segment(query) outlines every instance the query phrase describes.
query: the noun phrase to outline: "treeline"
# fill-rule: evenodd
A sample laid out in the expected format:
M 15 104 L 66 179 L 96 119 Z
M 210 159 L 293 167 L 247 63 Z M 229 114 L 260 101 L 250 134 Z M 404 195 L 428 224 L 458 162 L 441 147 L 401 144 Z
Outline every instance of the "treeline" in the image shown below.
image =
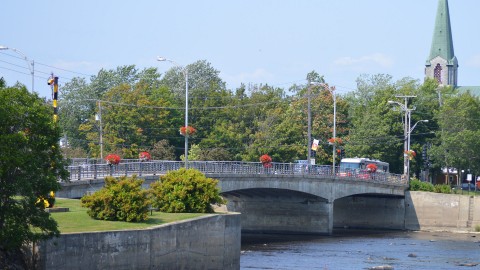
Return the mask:
M 407 77 L 395 82 L 390 75 L 363 75 L 357 79 L 357 89 L 347 93 L 338 93 L 314 71 L 308 74 L 305 84 L 295 85 L 287 89 L 267 85 L 241 86 L 236 89 L 228 89 L 216 70 L 207 61 L 198 61 L 183 68 L 176 67 L 161 75 L 155 68 L 139 70 L 134 66 L 122 66 L 114 70 L 101 70 L 89 79 L 75 78 L 60 88 L 59 113 L 60 124 L 69 147 L 64 149 L 67 157 L 100 157 L 100 133 L 103 141 L 103 154 L 116 153 L 125 158 L 137 158 L 140 151 L 149 151 L 154 159 L 177 160 L 184 158 L 184 137 L 178 132 L 185 122 L 185 71 L 188 71 L 188 124 L 196 129 L 195 136 L 189 138 L 189 160 L 257 161 L 262 154 L 269 154 L 275 162 L 292 162 L 298 159 L 307 159 L 307 138 L 308 92 L 311 100 L 312 139 L 320 139 L 319 147 L 314 154 L 317 164 L 332 164 L 333 149 L 327 140 L 333 137 L 334 101 L 332 94 L 336 94 L 336 133 L 343 143 L 336 147 L 342 149 L 347 157 L 369 157 L 390 163 L 392 172 L 403 173 L 404 139 L 404 112 L 399 105 L 392 105 L 390 100 L 404 104 L 404 99 L 397 96 L 415 96 L 408 99 L 408 107 L 411 111 L 411 127 L 420 120 L 429 120 L 419 123 L 411 133 L 411 148 L 418 154 L 411 162 L 411 174 L 417 173 L 422 169 L 438 170 L 444 166 L 480 171 L 477 154 L 480 150 L 480 141 L 476 140 L 480 134 L 479 100 L 468 93 L 459 94 L 449 87 L 441 87 L 433 80 L 420 82 Z

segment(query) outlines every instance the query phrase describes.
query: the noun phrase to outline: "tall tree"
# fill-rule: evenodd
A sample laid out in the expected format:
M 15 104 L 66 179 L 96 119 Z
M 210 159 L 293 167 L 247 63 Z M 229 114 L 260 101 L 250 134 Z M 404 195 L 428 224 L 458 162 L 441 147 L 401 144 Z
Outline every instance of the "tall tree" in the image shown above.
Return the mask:
M 17 249 L 23 244 L 50 237 L 58 234 L 57 224 L 44 209 L 44 204 L 36 202 L 39 197 L 44 197 L 51 192 L 59 189 L 58 179 L 67 179 L 67 175 L 59 148 L 60 131 L 59 126 L 53 122 L 52 108 L 35 94 L 28 93 L 27 88 L 1 88 L 0 90 L 0 210 L 0 249 Z

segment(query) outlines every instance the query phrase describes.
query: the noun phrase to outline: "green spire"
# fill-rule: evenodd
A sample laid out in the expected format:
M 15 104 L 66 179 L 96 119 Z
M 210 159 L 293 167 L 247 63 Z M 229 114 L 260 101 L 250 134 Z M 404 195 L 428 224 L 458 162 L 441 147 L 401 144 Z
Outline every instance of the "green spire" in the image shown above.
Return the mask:
M 448 0 L 439 0 L 438 8 L 436 18 L 434 31 L 429 59 L 426 61 L 429 62 L 436 57 L 439 56 L 447 61 L 449 65 L 453 65 L 455 61 L 455 56 L 454 52 L 452 34 L 450 22 L 449 9 L 448 4 Z

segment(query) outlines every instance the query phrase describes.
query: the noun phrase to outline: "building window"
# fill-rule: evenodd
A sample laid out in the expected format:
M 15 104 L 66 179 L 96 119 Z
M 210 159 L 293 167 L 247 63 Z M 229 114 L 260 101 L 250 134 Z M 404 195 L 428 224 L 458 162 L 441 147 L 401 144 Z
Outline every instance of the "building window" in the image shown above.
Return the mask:
M 441 74 L 442 68 L 440 65 L 441 64 L 437 64 L 434 70 L 434 77 L 440 85 L 441 84 L 442 84 Z

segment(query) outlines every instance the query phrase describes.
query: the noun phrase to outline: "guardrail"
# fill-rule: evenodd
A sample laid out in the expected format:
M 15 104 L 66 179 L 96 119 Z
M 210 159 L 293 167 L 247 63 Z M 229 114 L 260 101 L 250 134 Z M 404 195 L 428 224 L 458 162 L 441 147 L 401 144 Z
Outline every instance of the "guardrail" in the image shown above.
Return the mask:
M 304 165 L 292 163 L 271 163 L 272 167 L 266 168 L 260 162 L 243 162 L 227 161 L 223 162 L 213 161 L 189 161 L 188 166 L 198 170 L 206 174 L 242 174 L 265 175 L 303 175 L 318 176 L 324 178 L 328 177 L 336 179 L 348 179 L 404 186 L 408 185 L 407 181 L 400 175 L 387 173 L 370 173 L 359 171 L 348 171 L 348 173 L 340 171 L 338 167 L 332 173 L 332 166 L 315 165 L 308 167 Z M 80 165 L 68 166 L 68 170 L 70 174 L 69 181 L 74 181 L 103 178 L 107 176 L 114 176 L 114 177 L 135 175 L 139 176 L 150 175 L 160 175 L 172 170 L 177 170 L 184 166 L 184 162 L 178 161 L 160 161 L 138 162 L 130 161 L 128 162 L 122 162 L 118 165 L 100 164 L 93 164 L 87 163 Z

